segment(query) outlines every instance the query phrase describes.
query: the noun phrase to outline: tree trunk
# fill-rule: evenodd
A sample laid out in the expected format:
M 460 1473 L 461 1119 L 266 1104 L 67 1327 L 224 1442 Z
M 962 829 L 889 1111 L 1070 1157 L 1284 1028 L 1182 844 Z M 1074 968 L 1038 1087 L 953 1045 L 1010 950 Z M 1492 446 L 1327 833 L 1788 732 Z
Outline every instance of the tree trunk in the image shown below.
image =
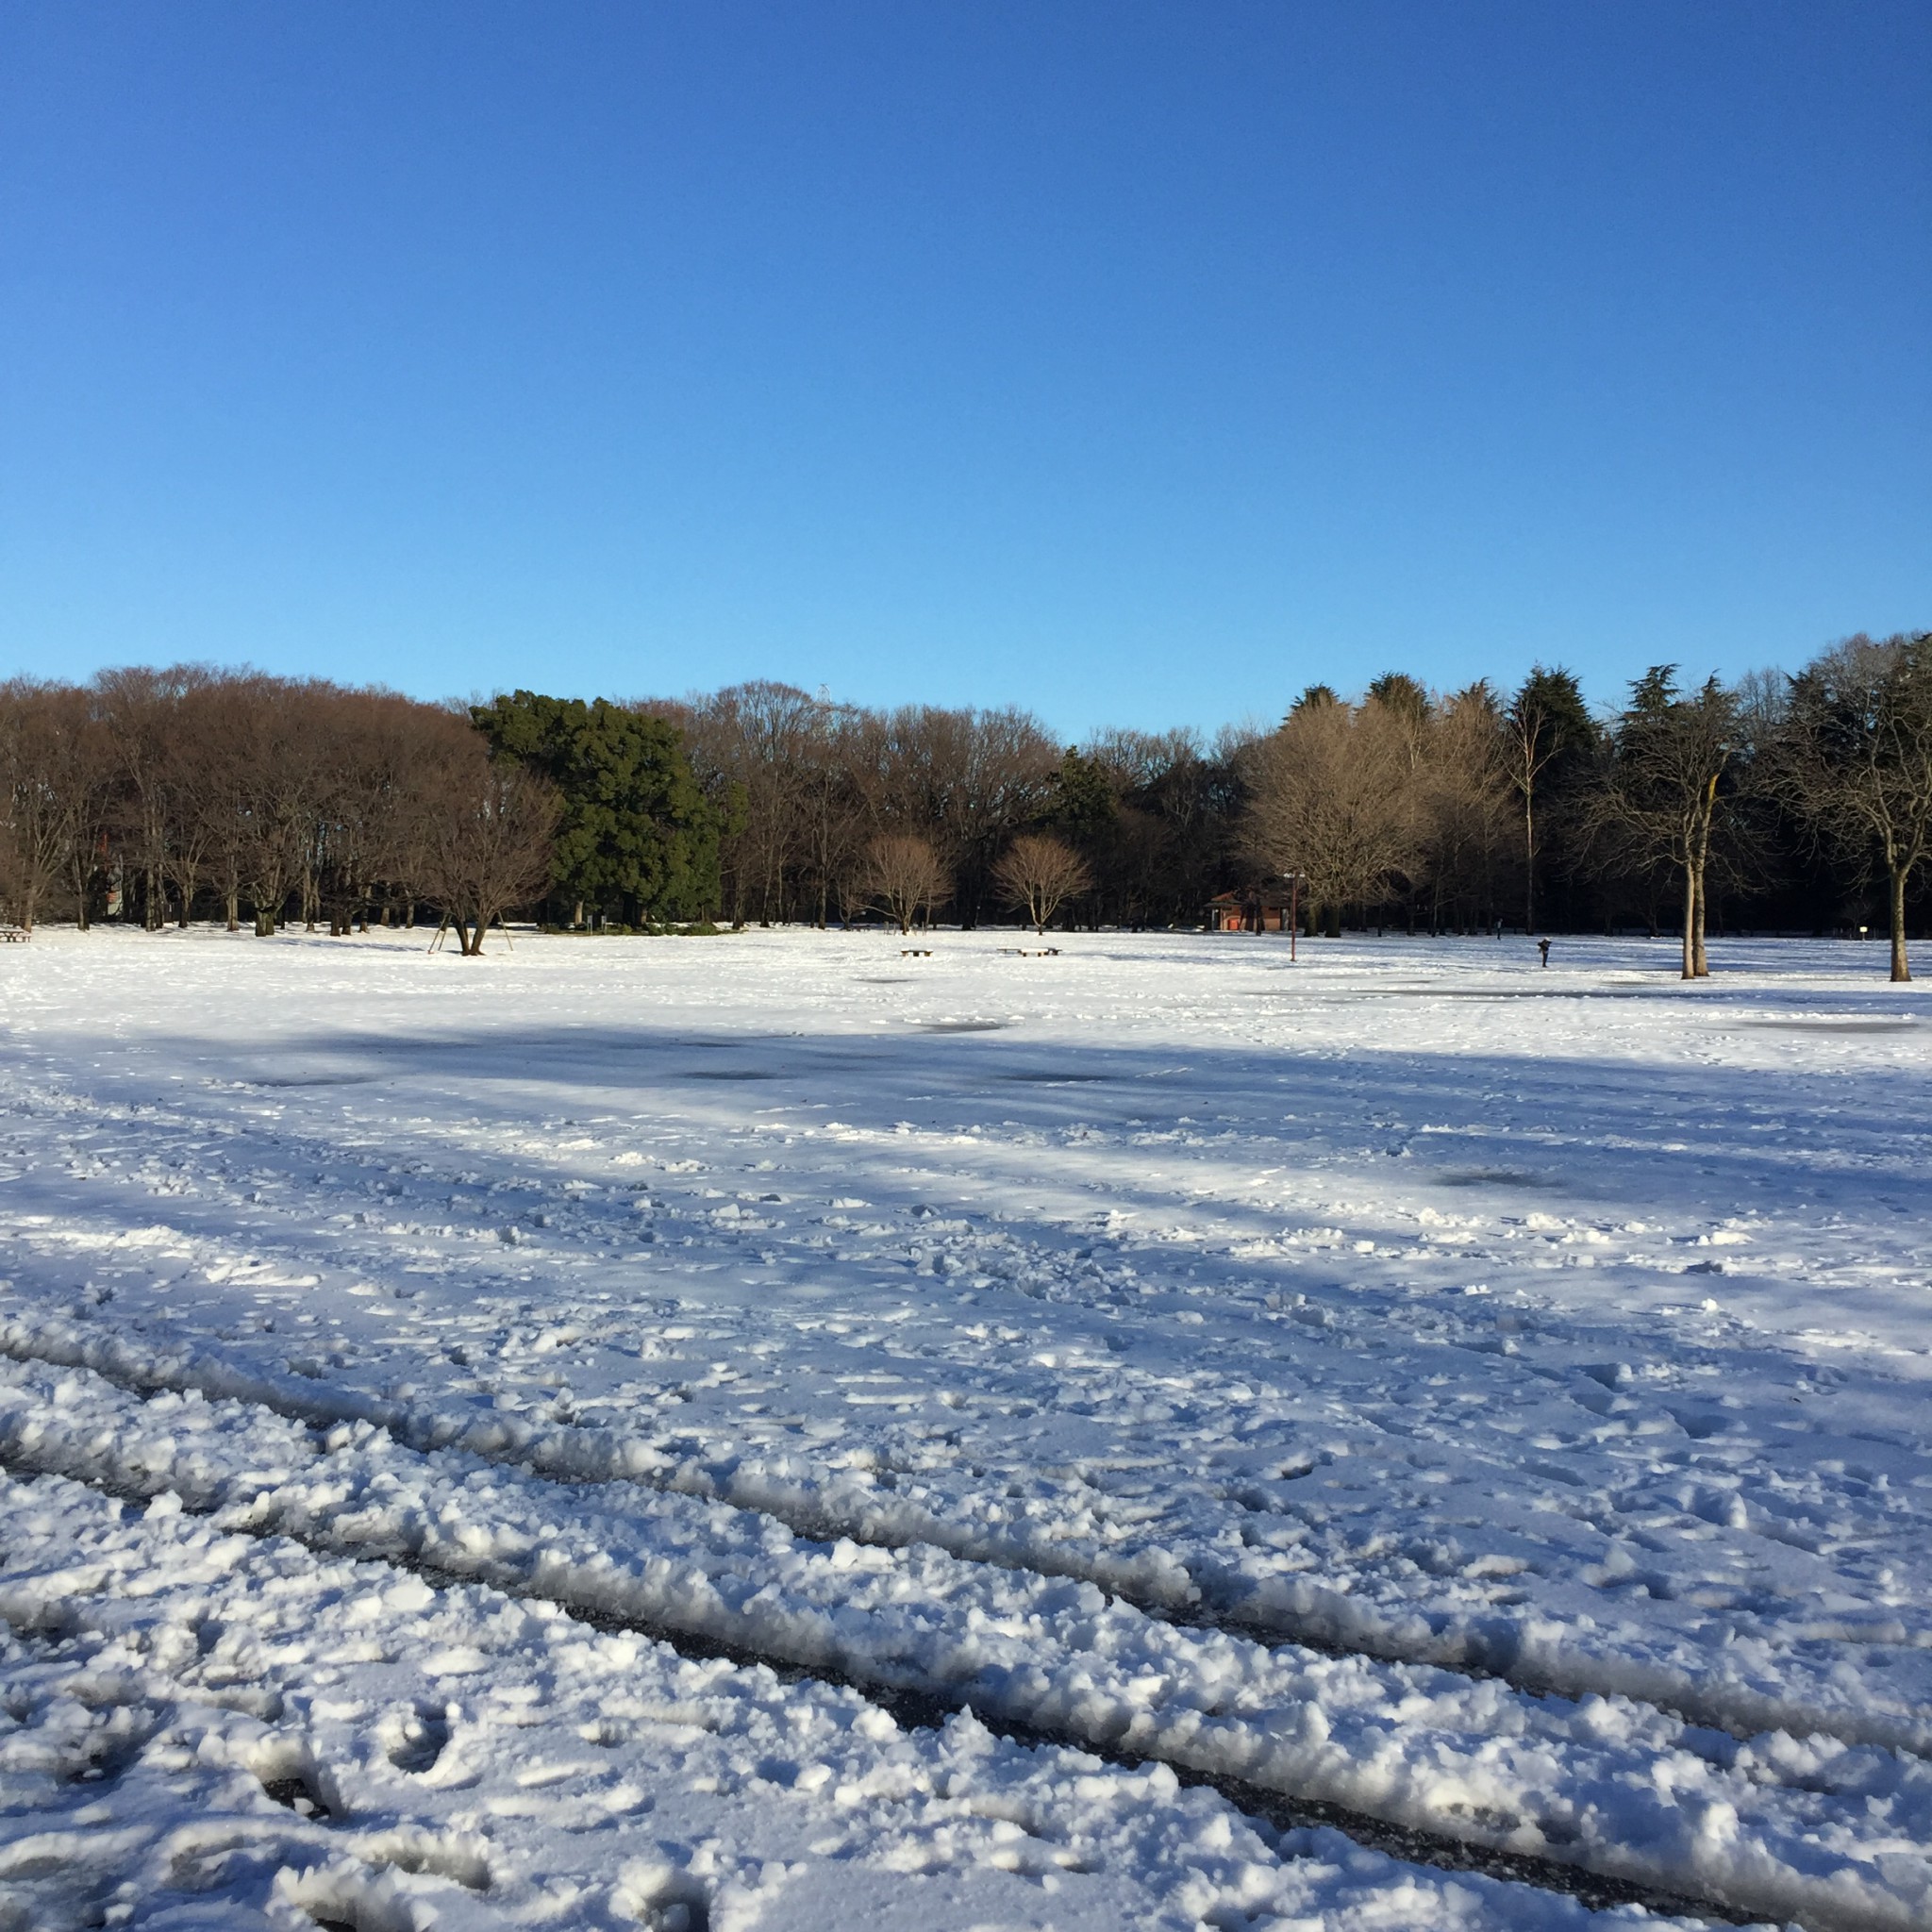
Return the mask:
M 1525 935 L 1532 933 L 1535 927 L 1535 912 L 1533 791 L 1526 786 L 1524 792 L 1525 862 Z
M 239 907 L 239 886 L 231 880 L 225 891 L 225 906 L 226 930 L 233 932 L 240 930 Z
M 1906 938 L 1905 908 L 1908 868 L 1893 865 L 1890 870 L 1890 981 L 1907 983 L 1911 979 Z
M 1684 882 L 1682 929 L 1681 978 L 1688 980 L 1696 978 L 1696 950 L 1695 928 L 1697 902 L 1697 884 L 1694 864 L 1687 859 L 1683 867 Z
M 1697 872 L 1695 897 L 1695 912 L 1692 940 L 1693 944 L 1692 960 L 1695 976 L 1699 978 L 1709 976 L 1706 942 L 1707 908 L 1705 866 L 1700 862 Z

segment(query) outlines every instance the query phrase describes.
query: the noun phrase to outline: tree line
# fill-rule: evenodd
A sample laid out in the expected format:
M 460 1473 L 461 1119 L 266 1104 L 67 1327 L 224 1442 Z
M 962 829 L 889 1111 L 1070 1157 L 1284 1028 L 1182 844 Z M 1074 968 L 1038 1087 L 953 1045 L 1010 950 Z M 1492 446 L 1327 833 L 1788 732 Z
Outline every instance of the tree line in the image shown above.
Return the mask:
M 1376 679 L 1356 704 L 1319 685 L 1305 691 L 1277 729 L 1256 740 L 1247 763 L 1249 850 L 1306 891 L 1311 923 L 1339 933 L 1343 917 L 1466 932 L 1507 922 L 1526 931 L 1675 927 L 1685 978 L 1708 975 L 1707 935 L 1715 920 L 1740 929 L 1824 933 L 1879 924 L 1890 935 L 1891 977 L 1908 979 L 1907 926 L 1924 919 L 1923 863 L 1932 846 L 1932 635 L 1859 636 L 1827 649 L 1792 677 L 1771 673 L 1685 687 L 1674 665 L 1652 666 L 1614 714 L 1592 716 L 1572 674 L 1540 666 L 1507 698 L 1483 680 L 1441 698 L 1400 673 Z
M 1859 637 L 1830 647 L 1799 673 L 1686 685 L 1673 665 L 1649 670 L 1614 712 L 1593 714 L 1570 672 L 1540 666 L 1511 693 L 1481 681 L 1446 694 L 1392 672 L 1354 698 L 1316 684 L 1271 728 L 1104 732 L 1070 747 L 1024 710 L 856 707 L 766 680 L 677 700 L 577 701 L 520 691 L 471 707 L 427 705 L 391 692 L 189 666 L 108 671 L 83 687 L 17 680 L 0 687 L 0 895 L 14 921 L 117 917 L 153 927 L 208 917 L 270 934 L 289 919 L 334 933 L 434 917 L 469 954 L 510 909 L 575 929 L 890 918 L 894 921 L 1198 927 L 1214 902 L 1258 925 L 1289 898 L 1312 933 L 1362 925 L 1413 931 L 1675 929 L 1687 977 L 1704 974 L 1712 929 L 1824 932 L 1868 924 L 1890 931 L 1893 977 L 1907 977 L 1907 932 L 1924 916 L 1923 862 L 1932 842 L 1932 636 Z
M 487 741 L 464 714 L 384 691 L 180 666 L 109 670 L 83 687 L 14 680 L 0 687 L 0 894 L 10 916 L 29 930 L 42 918 L 133 920 L 150 930 L 210 916 L 238 930 L 244 908 L 257 935 L 272 935 L 288 918 L 341 935 L 370 922 L 414 924 L 419 911 L 433 909 L 469 954 L 493 922 L 546 889 L 560 805 L 553 787 L 511 761 L 491 758 Z

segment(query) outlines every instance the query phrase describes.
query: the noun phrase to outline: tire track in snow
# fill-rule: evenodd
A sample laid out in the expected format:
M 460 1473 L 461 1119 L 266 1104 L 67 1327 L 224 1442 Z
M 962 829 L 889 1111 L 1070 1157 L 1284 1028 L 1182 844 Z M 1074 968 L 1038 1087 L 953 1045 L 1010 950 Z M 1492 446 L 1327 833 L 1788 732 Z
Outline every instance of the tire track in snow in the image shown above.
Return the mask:
M 1168 1713 L 1166 1726 L 1123 1730 L 1107 1708 L 1107 1647 L 1062 1649 L 1061 1667 L 1011 1686 L 898 1652 L 891 1630 L 880 1647 L 840 1639 L 840 1557 L 807 1556 L 761 1588 L 734 1594 L 724 1582 L 615 1566 L 608 1547 L 569 1550 L 570 1526 L 527 1522 L 494 1539 L 481 1531 L 475 1504 L 499 1500 L 449 1482 L 406 1496 L 391 1444 L 363 1441 L 379 1453 L 356 1480 L 352 1443 L 326 1457 L 288 1425 L 239 1443 L 204 1404 L 162 1398 L 159 1411 L 104 1416 L 71 1378 L 41 1391 L 40 1414 L 8 1416 L 5 1438 L 16 1461 L 145 1496 L 166 1488 L 251 1535 L 284 1534 L 327 1554 L 381 1560 L 554 1603 L 585 1621 L 641 1631 L 686 1650 L 850 1686 L 928 1724 L 968 1706 L 1020 1740 L 1066 1743 L 1124 1766 L 1158 1761 L 1276 1824 L 1329 1823 L 1393 1856 L 1514 1878 L 1608 1902 L 1632 1898 L 1663 1910 L 1771 1911 L 1824 1929 L 1921 1924 L 1926 1921 L 1862 1859 L 1815 1842 L 1816 1794 L 1804 1793 L 1798 1817 L 1774 1815 L 1786 1793 L 1757 1791 L 1755 1820 L 1772 1838 L 1702 1845 L 1713 1819 L 1739 1837 L 1739 1806 L 1753 1810 L 1747 1781 L 1714 1779 L 1709 1803 L 1657 1806 L 1610 1821 L 1631 1836 L 1552 1840 L 1560 1803 L 1545 1807 L 1553 1836 L 1503 1816 L 1433 1814 L 1399 1789 L 1376 1805 L 1374 1775 L 1356 1783 L 1367 1805 L 1340 1801 L 1325 1716 L 1314 1750 L 1274 1750 L 1253 1724 L 1217 1721 L 1211 1704 Z M 1448 1737 L 1441 1725 L 1411 1740 L 1411 1758 L 1436 1774 L 1461 1745 L 1456 1789 L 1482 1788 L 1481 1761 L 1511 1747 L 1511 1730 L 1538 1713 L 1508 1709 L 1489 1737 Z M 1591 1762 L 1591 1724 L 1568 1738 L 1581 1795 L 1616 1808 L 1607 1768 L 1651 1773 L 1649 1746 Z M 1085 1620 L 1117 1641 L 1145 1621 L 1094 1603 L 1037 1606 L 1051 1621 Z M 941 1652 L 1013 1606 L 948 1604 Z M 257 1462 L 225 1475 L 175 1440 L 198 1437 L 198 1448 L 252 1453 Z M 1348 1728 L 1345 1700 L 1337 1699 L 1338 1740 L 1374 1757 L 1378 1737 Z M 1131 1668 L 1178 1668 L 1174 1631 L 1165 1631 L 1166 1657 L 1129 1657 Z M 1532 1756 L 1531 1775 L 1563 1782 L 1561 1751 Z M 314 1478 L 305 1490 L 277 1470 L 306 1457 Z M 821 1602 L 800 1597 L 797 1573 L 815 1564 Z M 1698 1769 L 1680 1751 L 1663 1788 Z M 1050 1634 L 1026 1634 L 1022 1649 L 1051 1653 Z M 1418 1678 L 1395 1689 L 1426 1705 L 1428 1686 Z M 1381 1739 L 1382 1779 L 1399 1770 Z M 1266 1715 L 1291 1721 L 1278 1699 Z M 392 1519 L 413 1504 L 406 1532 Z
M 1482 1655 L 1479 1633 L 1398 1631 L 1343 1592 L 1298 1581 L 1290 1599 L 1255 1603 L 1250 1586 L 1230 1605 L 1212 1576 L 1202 1576 L 1167 1552 L 1143 1552 L 1116 1564 L 1067 1553 L 1041 1537 L 998 1538 L 965 1529 L 897 1497 L 868 1494 L 855 1507 L 757 1468 L 708 1469 L 613 1431 L 514 1423 L 498 1414 L 450 1413 L 365 1394 L 322 1381 L 243 1370 L 208 1350 L 152 1348 L 92 1324 L 13 1314 L 0 1319 L 0 1357 L 92 1372 L 136 1393 L 165 1390 L 241 1401 L 304 1424 L 367 1423 L 420 1453 L 454 1449 L 542 1481 L 573 1485 L 627 1482 L 773 1520 L 800 1537 L 890 1551 L 932 1546 L 957 1560 L 1033 1577 L 1089 1583 L 1158 1623 L 1270 1644 L 1291 1642 L 1333 1657 L 1444 1670 L 1475 1682 L 1496 1681 L 1527 1697 L 1607 1698 L 1642 1706 L 1664 1718 L 1717 1730 L 1741 1742 L 1773 1731 L 1932 1757 L 1932 1719 L 1830 1709 L 1756 1693 L 1730 1683 L 1702 1689 L 1681 1674 L 1639 1661 L 1548 1647 L 1531 1658 Z
M 77 1864 L 94 1899 L 163 1907 L 184 1880 L 191 1895 L 174 1912 L 202 1924 L 212 1910 L 207 1860 L 226 1841 L 255 1843 L 269 1858 L 239 1877 L 243 1909 L 275 1861 L 268 1918 L 290 1932 L 316 1919 L 385 1926 L 478 1924 L 457 1888 L 488 1874 L 488 1923 L 553 1924 L 568 1900 L 571 1924 L 624 1932 L 678 1923 L 760 1924 L 775 1882 L 791 1923 L 912 1922 L 927 1873 L 979 1891 L 986 1919 L 1030 1924 L 1041 1892 L 1058 1892 L 1080 1924 L 1193 1925 L 1201 1916 L 1385 1924 L 1391 1895 L 1431 1924 L 1582 1926 L 1592 1914 L 1576 1900 L 1399 1864 L 1352 1848 L 1329 1828 L 1277 1836 L 1158 1765 L 1135 1772 L 1005 1743 L 970 1718 L 911 1734 L 854 1691 L 686 1658 L 621 1633 L 595 1633 L 558 1610 L 472 1588 L 435 1591 L 383 1565 L 321 1558 L 291 1541 L 231 1535 L 168 1498 L 140 1513 L 62 1478 L 0 1484 L 0 1535 L 14 1564 L 0 1603 L 25 1642 L 0 1641 L 8 1707 L 27 1718 L 42 1773 L 0 1831 L 0 1874 L 54 1855 L 44 1883 L 69 1909 L 26 1917 L 58 1932 L 101 1922 L 71 1884 Z M 130 1703 L 158 1722 L 111 1780 L 69 1784 L 100 1762 L 104 1707 L 113 1738 Z M 321 1797 L 335 1814 L 319 1831 L 259 1804 L 261 1794 Z M 802 1919 L 794 1878 L 822 1907 Z M 88 1824 L 58 1830 L 84 1807 Z
M 1923 1653 L 1932 1631 L 1898 1628 L 1891 1597 L 1858 1607 L 1873 1627 L 1849 1629 L 1836 1616 L 1744 1632 L 1772 1655 L 1739 1667 L 1707 1670 L 1707 1657 L 1738 1658 L 1723 1617 L 1705 1617 L 1657 1656 L 1630 1624 L 1616 1637 L 1593 1624 L 1598 1604 L 1574 1590 L 1546 1612 L 1497 1613 L 1398 1587 L 1387 1591 L 1364 1569 L 1359 1591 L 1321 1582 L 1323 1568 L 1259 1578 L 1191 1542 L 1177 1521 L 1163 1550 L 1158 1540 L 1124 1557 L 1108 1551 L 1106 1527 L 1082 1530 L 1085 1547 L 1071 1550 L 1049 1524 L 987 1525 L 958 1493 L 914 1499 L 819 1467 L 790 1446 L 735 1445 L 728 1424 L 700 1448 L 632 1435 L 609 1462 L 615 1434 L 422 1406 L 408 1407 L 341 1391 L 340 1414 L 375 1417 L 418 1447 L 454 1441 L 500 1462 L 574 1480 L 610 1480 L 611 1474 L 762 1512 L 803 1533 L 893 1549 L 929 1542 L 965 1560 L 1088 1580 L 1166 1621 L 1352 1656 L 1430 1664 L 1478 1679 L 1497 1678 L 1529 1694 L 1619 1696 L 1745 1740 L 1773 1728 L 1932 1755 L 1932 1718 L 1900 1693 L 1900 1678 L 1869 1672 L 1849 1690 L 1807 1654 L 1807 1638 Z M 328 1198 L 321 1173 L 306 1180 L 299 1168 L 333 1158 L 328 1134 L 314 1124 L 276 1123 L 277 1179 L 321 1209 Z M 1187 1494 L 1241 1529 L 1251 1507 L 1241 1484 L 1220 1485 L 1197 1469 Z M 408 1164 L 404 1189 L 424 1201 L 475 1175 L 450 1167 L 448 1142 L 427 1149 L 442 1165 Z M 306 1232 L 282 1226 L 266 1248 L 292 1270 L 308 1265 L 316 1239 L 336 1239 L 319 1224 Z M 160 1119 L 199 1144 L 214 1131 L 208 1121 L 147 1102 L 137 1108 L 144 1130 Z M 229 1206 L 257 1199 L 232 1173 L 196 1167 L 197 1186 L 210 1185 Z M 120 1108 L 69 1094 L 64 1105 L 103 1127 L 125 1125 Z M 1626 1574 L 1654 1593 L 1698 1603 L 1697 1578 L 1668 1575 L 1659 1589 L 1636 1571 Z M 1630 1553 L 1599 1514 L 1584 1520 L 1610 1539 L 1609 1562 L 1630 1565 Z M 1556 1582 L 1576 1586 L 1574 1552 L 1556 1552 Z M 1605 1580 L 1584 1570 L 1580 1582 L 1607 1591 L 1621 1589 L 1626 1571 Z M 917 1486 L 931 1476 L 924 1467 L 887 1462 Z M 255 1381 L 288 1391 L 290 1381 L 272 1368 Z M 355 1158 L 364 1170 L 381 1166 L 364 1151 Z M 1786 1542 L 1775 1524 L 1759 1534 Z M 195 1145 L 173 1168 L 199 1158 Z
M 1764 1922 L 1718 1901 L 1682 1896 L 1608 1874 L 1402 1827 L 1321 1800 L 1301 1799 L 1224 1774 L 1207 1772 L 1159 1757 L 1107 1748 L 1079 1736 L 995 1717 L 986 1727 L 993 1736 L 1024 1748 L 1066 1748 L 1127 1770 L 1165 1763 L 1182 1786 L 1214 1790 L 1239 1809 L 1283 1830 L 1326 1825 L 1391 1857 L 1452 1873 L 1468 1872 L 1574 1898 L 1592 1911 L 1631 1904 L 1666 1917 L 1689 1916 L 1752 1927 Z M 639 1617 L 567 1603 L 543 1591 L 520 1591 L 421 1557 L 375 1554 L 337 1539 L 243 1524 L 220 1506 L 181 1500 L 184 1513 L 219 1519 L 224 1532 L 292 1541 L 319 1557 L 341 1558 L 414 1576 L 435 1591 L 482 1587 L 515 1599 L 554 1603 L 572 1620 L 601 1632 L 619 1631 L 646 1638 L 691 1660 L 723 1660 L 740 1669 L 768 1669 L 781 1683 L 813 1683 L 857 1690 L 906 1730 L 932 1731 L 961 1712 L 978 1716 L 968 1700 L 950 1701 L 932 1693 L 896 1689 L 824 1667 L 810 1670 L 786 1657 Z M 0 1450 L 0 1473 L 18 1482 L 57 1475 L 125 1503 L 147 1502 L 165 1491 L 129 1479 L 117 1480 L 8 1449 Z

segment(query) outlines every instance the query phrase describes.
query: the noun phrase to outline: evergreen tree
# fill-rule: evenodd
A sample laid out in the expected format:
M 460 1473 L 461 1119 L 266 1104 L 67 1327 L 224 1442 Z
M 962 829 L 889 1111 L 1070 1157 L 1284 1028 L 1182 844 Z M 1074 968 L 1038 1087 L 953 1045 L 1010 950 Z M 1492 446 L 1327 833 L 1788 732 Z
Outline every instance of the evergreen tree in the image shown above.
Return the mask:
M 1090 837 L 1111 825 L 1119 814 L 1119 802 L 1112 778 L 1101 760 L 1068 745 L 1054 781 L 1054 797 L 1045 816 L 1048 823 L 1077 838 Z
M 1421 682 L 1409 675 L 1398 672 L 1389 672 L 1372 681 L 1367 691 L 1368 698 L 1382 705 L 1414 729 L 1419 729 L 1432 715 L 1434 707 L 1428 691 Z
M 718 819 L 692 774 L 679 729 L 669 722 L 602 700 L 556 699 L 521 690 L 472 709 L 473 720 L 490 741 L 492 756 L 532 768 L 551 782 L 562 798 L 553 873 L 553 900 L 578 915 L 595 914 L 625 923 L 706 917 L 716 908 L 720 894 Z

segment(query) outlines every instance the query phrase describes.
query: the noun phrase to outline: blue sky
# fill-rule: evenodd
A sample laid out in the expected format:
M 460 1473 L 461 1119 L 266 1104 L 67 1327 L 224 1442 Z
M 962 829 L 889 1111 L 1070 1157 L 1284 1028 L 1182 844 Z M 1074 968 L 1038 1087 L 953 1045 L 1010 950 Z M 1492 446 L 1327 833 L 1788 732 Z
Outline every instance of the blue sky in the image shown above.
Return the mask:
M 908 0 L 614 5 L 0 4 L 0 671 L 81 677 L 108 663 L 199 658 L 455 695 L 510 686 L 641 695 L 770 675 L 865 702 L 1022 703 L 1062 731 L 1274 716 L 1304 684 L 1405 668 L 1441 687 L 1563 660 L 1601 701 L 1660 658 L 1728 673 L 1799 660 L 1846 631 L 1932 625 L 1932 8 L 1912 4 L 1534 4 Z

